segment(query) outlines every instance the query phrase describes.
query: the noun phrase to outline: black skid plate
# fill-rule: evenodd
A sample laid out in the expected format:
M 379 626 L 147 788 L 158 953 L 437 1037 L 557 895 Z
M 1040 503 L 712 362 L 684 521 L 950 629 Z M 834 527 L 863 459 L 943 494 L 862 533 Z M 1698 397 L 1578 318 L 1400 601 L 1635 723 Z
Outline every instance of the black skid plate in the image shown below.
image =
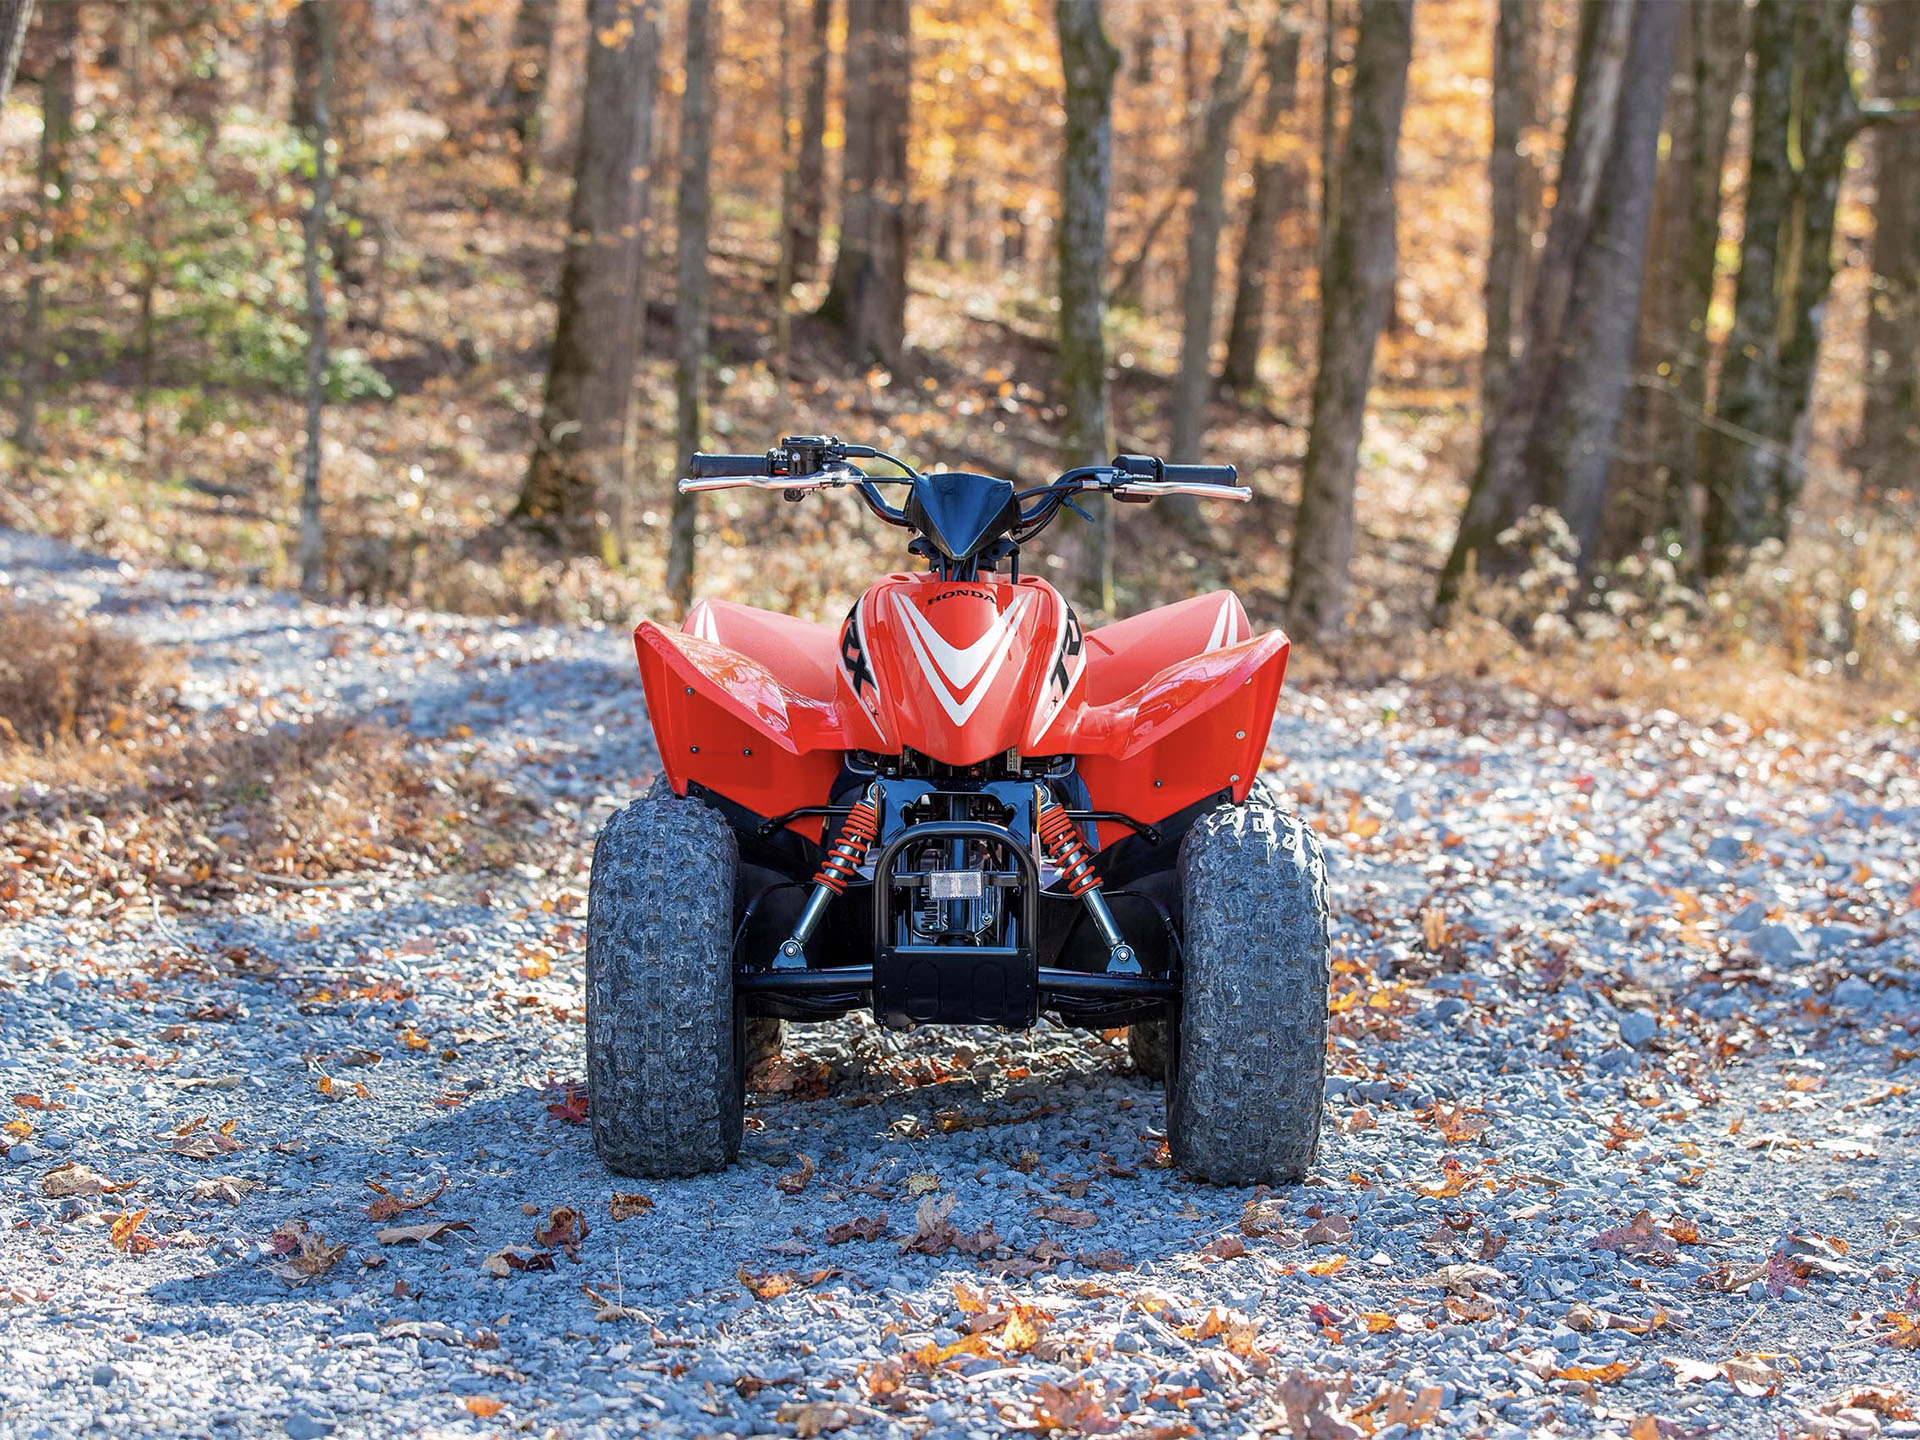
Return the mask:
M 892 1029 L 927 1023 L 996 1025 L 1012 1028 L 1030 1028 L 1038 1014 L 1038 974 L 1034 954 L 1024 947 L 928 946 L 884 946 L 874 967 L 873 994 L 875 1015 Z

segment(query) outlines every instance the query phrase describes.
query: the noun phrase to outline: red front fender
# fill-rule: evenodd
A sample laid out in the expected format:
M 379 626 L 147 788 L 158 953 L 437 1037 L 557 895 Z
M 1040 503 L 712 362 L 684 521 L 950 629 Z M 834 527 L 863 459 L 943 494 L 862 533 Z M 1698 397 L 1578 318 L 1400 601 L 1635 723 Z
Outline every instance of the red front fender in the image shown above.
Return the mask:
M 856 707 L 843 707 L 789 690 L 762 664 L 727 647 L 645 621 L 635 631 L 635 644 L 650 716 L 666 774 L 675 793 L 684 795 L 691 780 L 765 817 L 824 802 L 847 749 L 877 747 L 879 739 Z M 819 821 L 797 823 L 794 828 L 817 839 Z
M 1284 633 L 1272 632 L 1171 664 L 1129 694 L 1109 704 L 1086 708 L 1043 738 L 1037 753 L 1073 753 L 1094 808 L 1118 811 L 1151 821 L 1161 819 L 1223 789 L 1244 802 L 1259 771 L 1291 645 Z

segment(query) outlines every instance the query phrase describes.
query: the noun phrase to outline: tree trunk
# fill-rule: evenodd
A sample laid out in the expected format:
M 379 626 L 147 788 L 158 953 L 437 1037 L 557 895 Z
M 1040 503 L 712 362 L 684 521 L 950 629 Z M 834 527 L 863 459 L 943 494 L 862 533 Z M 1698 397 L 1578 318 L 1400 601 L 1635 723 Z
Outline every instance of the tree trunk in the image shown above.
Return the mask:
M 1112 177 L 1112 91 L 1121 56 L 1104 29 L 1100 0 L 1058 0 L 1056 11 L 1065 87 L 1066 124 L 1057 237 L 1060 299 L 1058 381 L 1063 416 L 1061 458 L 1066 468 L 1107 462 L 1113 452 L 1103 331 L 1108 212 Z M 1091 566 L 1101 610 L 1112 607 L 1111 505 L 1098 518 Z
M 1500 412 L 1483 444 L 1461 523 L 1440 583 L 1439 608 L 1450 606 L 1471 560 L 1482 573 L 1510 566 L 1516 557 L 1501 555 L 1498 537 L 1539 501 L 1540 492 L 1526 460 L 1534 426 L 1547 399 L 1552 363 L 1582 338 L 1571 329 L 1574 291 L 1582 257 L 1589 244 L 1614 143 L 1637 5 L 1613 0 L 1583 0 L 1577 78 L 1547 242 L 1528 301 L 1527 320 L 1520 360 L 1510 372 Z
M 558 546 L 580 553 L 599 552 L 606 533 L 605 506 L 622 504 L 630 487 L 629 429 L 641 325 L 644 321 L 643 287 L 654 99 L 658 67 L 659 0 L 588 0 L 589 44 L 580 136 L 554 340 L 539 431 L 515 515 Z
M 310 596 L 322 593 L 326 586 L 325 543 L 321 500 L 322 416 L 328 351 L 321 253 L 325 242 L 331 178 L 328 151 L 338 15 L 330 0 L 304 0 L 305 26 L 312 40 L 312 68 L 301 77 L 308 83 L 304 109 L 311 118 L 312 188 L 304 226 L 303 263 L 308 338 L 306 374 L 306 432 L 301 493 L 298 556 L 301 590 Z
M 23 50 L 33 11 L 33 0 L 0 0 L 0 106 L 4 106 Z
M 1187 263 L 1183 288 L 1183 329 L 1181 359 L 1173 393 L 1172 432 L 1168 457 L 1181 464 L 1201 461 L 1205 410 L 1212 373 L 1211 351 L 1221 233 L 1225 217 L 1224 181 L 1233 124 L 1247 93 L 1244 79 L 1249 41 L 1244 27 L 1235 23 L 1224 38 L 1217 69 L 1205 104 L 1201 135 L 1193 169 L 1194 194 L 1188 222 Z
M 1412 0 L 1371 0 L 1361 8 L 1348 127 L 1340 163 L 1339 205 L 1328 248 L 1310 436 L 1302 474 L 1302 494 L 1294 528 L 1288 608 L 1292 623 L 1309 637 L 1336 633 L 1344 626 L 1354 547 L 1354 492 L 1359 449 L 1376 342 L 1390 307 L 1396 267 L 1394 188 L 1400 127 L 1412 49 Z
M 829 89 L 830 45 L 833 0 L 812 0 L 810 41 L 807 54 L 794 187 L 795 197 L 787 227 L 792 250 L 794 273 L 800 279 L 811 278 L 819 266 L 825 191 L 825 156 L 824 145 Z
M 1339 64 L 1340 0 L 1324 0 L 1322 39 L 1319 142 L 1320 162 L 1319 208 L 1316 247 L 1318 267 L 1324 289 L 1336 216 L 1338 185 L 1339 109 L 1339 88 L 1337 76 Z
M 556 15 L 556 0 L 520 0 L 514 19 L 508 60 L 497 108 L 503 114 L 517 160 L 522 184 L 531 183 L 538 175 L 542 144 L 542 109 L 545 102 Z
M 68 233 L 69 150 L 74 134 L 74 101 L 79 8 L 75 0 L 53 4 L 46 16 L 51 52 L 41 86 L 43 126 L 36 176 L 39 195 L 37 223 L 26 230 L 29 270 L 20 353 L 21 361 L 17 445 L 24 455 L 37 451 L 37 413 L 45 378 L 46 315 L 49 268 L 70 250 Z
M 784 3 L 780 6 L 781 22 L 778 74 L 778 110 L 780 123 L 781 207 L 780 241 L 775 275 L 775 373 L 782 381 L 791 377 L 792 294 L 795 281 L 794 218 L 797 187 L 794 171 L 794 119 L 792 101 L 792 7 Z
M 1578 546 L 1583 576 L 1590 571 L 1614 465 L 1618 432 L 1634 358 L 1658 162 L 1659 142 L 1681 9 L 1673 0 L 1644 0 L 1638 7 L 1617 129 L 1589 244 L 1582 254 L 1572 304 L 1572 319 L 1557 363 L 1548 362 L 1551 382 L 1535 422 L 1526 465 L 1540 491 L 1538 501 L 1560 512 Z
M 911 69 L 910 9 L 907 0 L 860 0 L 850 6 L 846 63 L 847 83 L 841 235 L 830 286 L 818 314 L 842 329 L 855 360 L 875 359 L 890 368 L 898 366 L 905 346 L 906 273 L 908 253 L 908 146 Z
M 1701 468 L 1707 501 L 1704 543 L 1707 573 L 1723 573 L 1748 549 L 1766 539 L 1785 540 L 1803 479 L 1801 427 L 1809 408 L 1823 315 L 1834 272 L 1832 253 L 1837 197 L 1848 144 L 1862 120 L 1851 90 L 1846 51 L 1853 6 L 1814 0 L 1760 0 L 1754 12 L 1752 155 L 1733 324 L 1726 346 L 1714 425 L 1706 440 Z
M 677 417 L 676 467 L 701 447 L 704 436 L 703 410 L 709 309 L 708 245 L 714 62 L 718 46 L 719 6 L 694 0 L 686 14 L 685 82 L 679 150 L 677 214 L 678 269 L 676 383 Z M 672 497 L 666 586 L 669 597 L 684 611 L 691 605 L 696 531 L 696 496 L 679 493 L 676 487 Z
M 1492 63 L 1492 140 L 1489 163 L 1490 239 L 1485 286 L 1486 340 L 1481 381 L 1481 419 L 1483 448 L 1496 422 L 1512 361 L 1513 320 L 1524 252 L 1532 237 L 1522 229 L 1520 145 L 1524 123 L 1524 88 L 1527 84 L 1527 0 L 1498 0 Z
M 1873 294 L 1868 329 L 1868 375 L 1864 413 L 1856 454 L 1868 493 L 1907 484 L 1920 472 L 1920 197 L 1914 193 L 1915 176 L 1920 174 L 1920 132 L 1910 128 L 1884 128 L 1873 137 L 1876 190 L 1872 246 Z M 1875 90 L 1882 97 L 1920 96 L 1920 8 L 1904 2 L 1879 5 Z
M 1722 182 L 1732 111 L 1745 69 L 1745 7 L 1708 0 L 1686 0 L 1685 64 L 1678 64 L 1668 102 L 1667 134 L 1642 313 L 1636 387 L 1629 399 L 1629 452 L 1615 481 L 1600 542 L 1602 559 L 1628 554 L 1646 538 L 1671 532 L 1685 555 L 1698 559 L 1698 504 L 1693 462 L 1705 413 L 1710 352 L 1708 333 L 1722 209 Z
M 1221 382 L 1237 390 L 1251 389 L 1258 384 L 1258 362 L 1265 343 L 1281 223 L 1299 193 L 1299 178 L 1278 152 L 1292 126 L 1298 97 L 1298 71 L 1301 42 L 1300 28 L 1290 15 L 1276 16 L 1263 44 L 1264 95 L 1252 193 L 1238 265 L 1236 287 Z

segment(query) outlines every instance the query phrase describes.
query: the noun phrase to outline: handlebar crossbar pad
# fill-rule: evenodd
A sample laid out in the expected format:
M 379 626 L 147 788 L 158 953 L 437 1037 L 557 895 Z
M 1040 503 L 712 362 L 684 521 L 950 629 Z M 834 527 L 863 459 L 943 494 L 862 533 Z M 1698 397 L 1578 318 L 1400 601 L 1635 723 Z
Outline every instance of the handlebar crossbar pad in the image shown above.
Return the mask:
M 733 476 L 756 477 L 771 477 L 775 474 L 770 456 L 766 454 L 740 454 L 694 453 L 689 460 L 688 474 L 690 478 L 701 479 Z
M 1163 467 L 1162 478 L 1169 482 L 1233 486 L 1237 481 L 1237 467 L 1229 465 L 1168 464 Z

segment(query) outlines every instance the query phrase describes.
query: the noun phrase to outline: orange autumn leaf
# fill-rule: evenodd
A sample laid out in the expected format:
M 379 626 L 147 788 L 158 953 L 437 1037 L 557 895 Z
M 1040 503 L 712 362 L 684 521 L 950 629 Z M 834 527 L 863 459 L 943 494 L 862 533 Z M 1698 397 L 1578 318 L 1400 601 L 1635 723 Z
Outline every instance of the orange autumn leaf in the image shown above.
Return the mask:
M 1338 1273 L 1346 1267 L 1348 1258 L 1344 1255 L 1335 1255 L 1325 1260 L 1310 1263 L 1303 1268 L 1307 1273 L 1317 1276 L 1329 1276 Z
M 490 1418 L 498 1414 L 504 1407 L 504 1402 L 496 1398 L 475 1396 L 467 1398 L 464 1403 L 466 1409 L 478 1418 Z

